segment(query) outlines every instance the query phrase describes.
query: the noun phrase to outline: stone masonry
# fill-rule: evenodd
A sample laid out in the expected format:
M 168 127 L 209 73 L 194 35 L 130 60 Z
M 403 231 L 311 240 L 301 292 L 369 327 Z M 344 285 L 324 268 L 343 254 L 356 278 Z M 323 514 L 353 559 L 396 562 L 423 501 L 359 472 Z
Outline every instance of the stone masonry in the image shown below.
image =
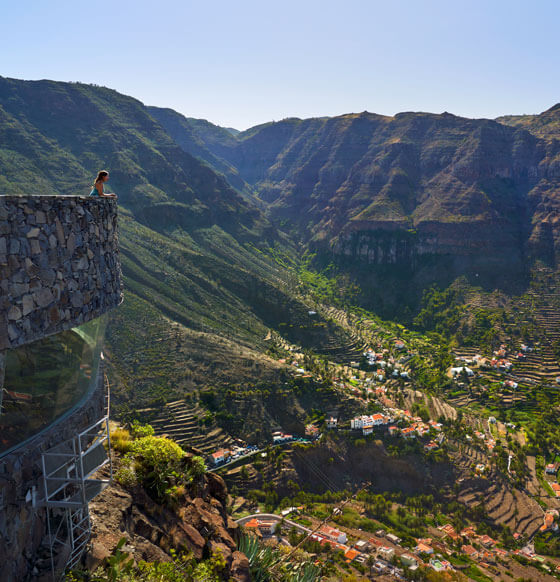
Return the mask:
M 116 200 L 67 196 L 36 196 L 30 197 L 0 196 L 0 351 L 16 347 L 35 340 L 79 325 L 95 318 L 122 302 L 122 279 L 118 253 L 117 204 Z

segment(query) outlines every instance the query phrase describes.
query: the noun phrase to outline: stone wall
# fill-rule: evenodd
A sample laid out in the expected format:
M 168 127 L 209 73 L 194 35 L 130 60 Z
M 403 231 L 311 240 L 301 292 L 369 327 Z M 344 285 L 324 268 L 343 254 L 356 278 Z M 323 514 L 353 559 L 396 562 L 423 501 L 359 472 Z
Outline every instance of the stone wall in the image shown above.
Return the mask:
M 0 350 L 13 348 L 51 334 L 74 327 L 95 318 L 122 302 L 122 280 L 118 249 L 117 216 L 117 201 L 109 199 L 89 198 L 69 196 L 54 196 L 12 197 L 0 196 Z
M 31 498 L 34 487 L 39 499 L 43 496 L 41 456 L 43 452 L 58 444 L 74 437 L 80 432 L 100 419 L 104 413 L 103 369 L 100 365 L 95 390 L 85 403 L 68 417 L 62 419 L 22 447 L 0 459 L 0 563 L 2 567 L 0 578 L 3 582 L 21 582 L 29 580 L 50 580 L 50 555 L 42 546 L 48 534 L 45 508 L 34 508 Z

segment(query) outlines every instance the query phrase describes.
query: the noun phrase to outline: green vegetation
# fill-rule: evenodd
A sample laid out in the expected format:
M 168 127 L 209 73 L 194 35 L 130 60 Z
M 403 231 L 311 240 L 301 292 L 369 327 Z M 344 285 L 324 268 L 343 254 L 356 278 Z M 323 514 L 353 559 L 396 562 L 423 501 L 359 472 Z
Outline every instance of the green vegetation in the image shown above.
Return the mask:
M 308 292 L 317 302 L 329 305 L 346 306 L 352 305 L 360 291 L 359 287 L 352 280 L 348 274 L 340 272 L 332 263 L 320 271 L 316 270 L 312 264 L 317 255 L 306 253 L 302 258 L 301 262 L 297 267 L 298 281 L 304 292 Z
M 114 430 L 110 432 L 111 444 L 114 450 L 122 454 L 126 454 L 131 450 L 132 446 L 132 440 L 130 432 L 125 429 L 119 428 Z
M 152 426 L 148 424 L 142 424 L 136 419 L 132 422 L 130 430 L 131 436 L 135 439 L 137 439 L 145 437 L 149 437 L 154 435 L 154 430 Z
M 211 557 L 202 560 L 196 559 L 190 554 L 182 555 L 172 553 L 172 560 L 168 562 L 149 562 L 141 561 L 135 565 L 129 554 L 122 549 L 127 540 L 123 537 L 117 545 L 112 555 L 106 560 L 105 564 L 92 573 L 85 571 L 74 570 L 65 576 L 66 582 L 222 582 L 228 574 L 227 564 L 220 552 L 215 552 Z
M 535 553 L 548 556 L 560 557 L 560 535 L 556 532 L 539 532 L 534 539 Z
M 469 577 L 477 582 L 492 582 L 492 578 L 489 577 L 482 572 L 478 567 L 474 565 L 470 565 L 465 571 L 465 572 Z
M 448 337 L 457 331 L 463 315 L 462 306 L 464 302 L 464 298 L 458 290 L 451 288 L 441 291 L 435 285 L 424 291 L 422 298 L 422 307 L 413 322 L 415 327 L 424 331 L 434 331 L 442 335 Z
M 194 483 L 205 473 L 206 469 L 203 458 L 197 456 L 187 455 L 178 444 L 164 437 L 142 436 L 130 443 L 129 449 L 122 461 L 116 476 L 117 480 L 123 485 L 131 486 L 136 483 L 141 484 L 156 501 L 171 503 L 185 494 L 185 488 Z
M 288 582 L 312 582 L 319 579 L 321 570 L 316 566 L 307 561 L 286 560 L 287 555 L 279 549 L 263 545 L 253 536 L 246 535 L 241 537 L 238 547 L 249 559 L 252 579 L 256 582 L 272 582 L 279 578 Z

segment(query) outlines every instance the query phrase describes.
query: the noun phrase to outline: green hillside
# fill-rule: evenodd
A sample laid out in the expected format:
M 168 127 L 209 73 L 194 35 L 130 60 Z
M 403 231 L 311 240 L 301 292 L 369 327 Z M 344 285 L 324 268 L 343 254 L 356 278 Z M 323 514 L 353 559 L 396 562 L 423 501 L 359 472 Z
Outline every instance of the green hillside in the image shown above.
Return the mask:
M 2 194 L 88 194 L 94 174 L 101 168 L 111 169 L 108 187 L 119 195 L 121 260 L 125 279 L 125 303 L 113 316 L 108 345 L 112 373 L 119 382 L 115 392 L 125 401 L 133 392 L 136 406 L 165 391 L 179 396 L 197 386 L 219 381 L 224 383 L 261 378 L 264 369 L 275 370 L 275 363 L 263 355 L 267 348 L 264 338 L 270 330 L 305 315 L 308 308 L 292 291 L 292 273 L 271 258 L 273 248 L 292 256 L 295 250 L 286 237 L 276 230 L 249 197 L 243 196 L 209 166 L 182 150 L 139 101 L 103 87 L 47 81 L 29 82 L 0 78 L 0 190 Z M 261 360 L 261 370 L 246 366 L 246 360 Z

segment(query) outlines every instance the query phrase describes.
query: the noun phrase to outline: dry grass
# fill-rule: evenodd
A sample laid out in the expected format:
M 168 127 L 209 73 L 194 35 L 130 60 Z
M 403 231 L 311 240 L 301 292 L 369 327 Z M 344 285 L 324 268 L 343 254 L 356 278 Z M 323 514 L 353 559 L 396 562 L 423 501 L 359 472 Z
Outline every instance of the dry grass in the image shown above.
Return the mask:
M 125 454 L 131 450 L 132 443 L 132 439 L 129 431 L 125 429 L 119 428 L 114 430 L 110 433 L 111 443 L 114 450 L 122 454 Z

